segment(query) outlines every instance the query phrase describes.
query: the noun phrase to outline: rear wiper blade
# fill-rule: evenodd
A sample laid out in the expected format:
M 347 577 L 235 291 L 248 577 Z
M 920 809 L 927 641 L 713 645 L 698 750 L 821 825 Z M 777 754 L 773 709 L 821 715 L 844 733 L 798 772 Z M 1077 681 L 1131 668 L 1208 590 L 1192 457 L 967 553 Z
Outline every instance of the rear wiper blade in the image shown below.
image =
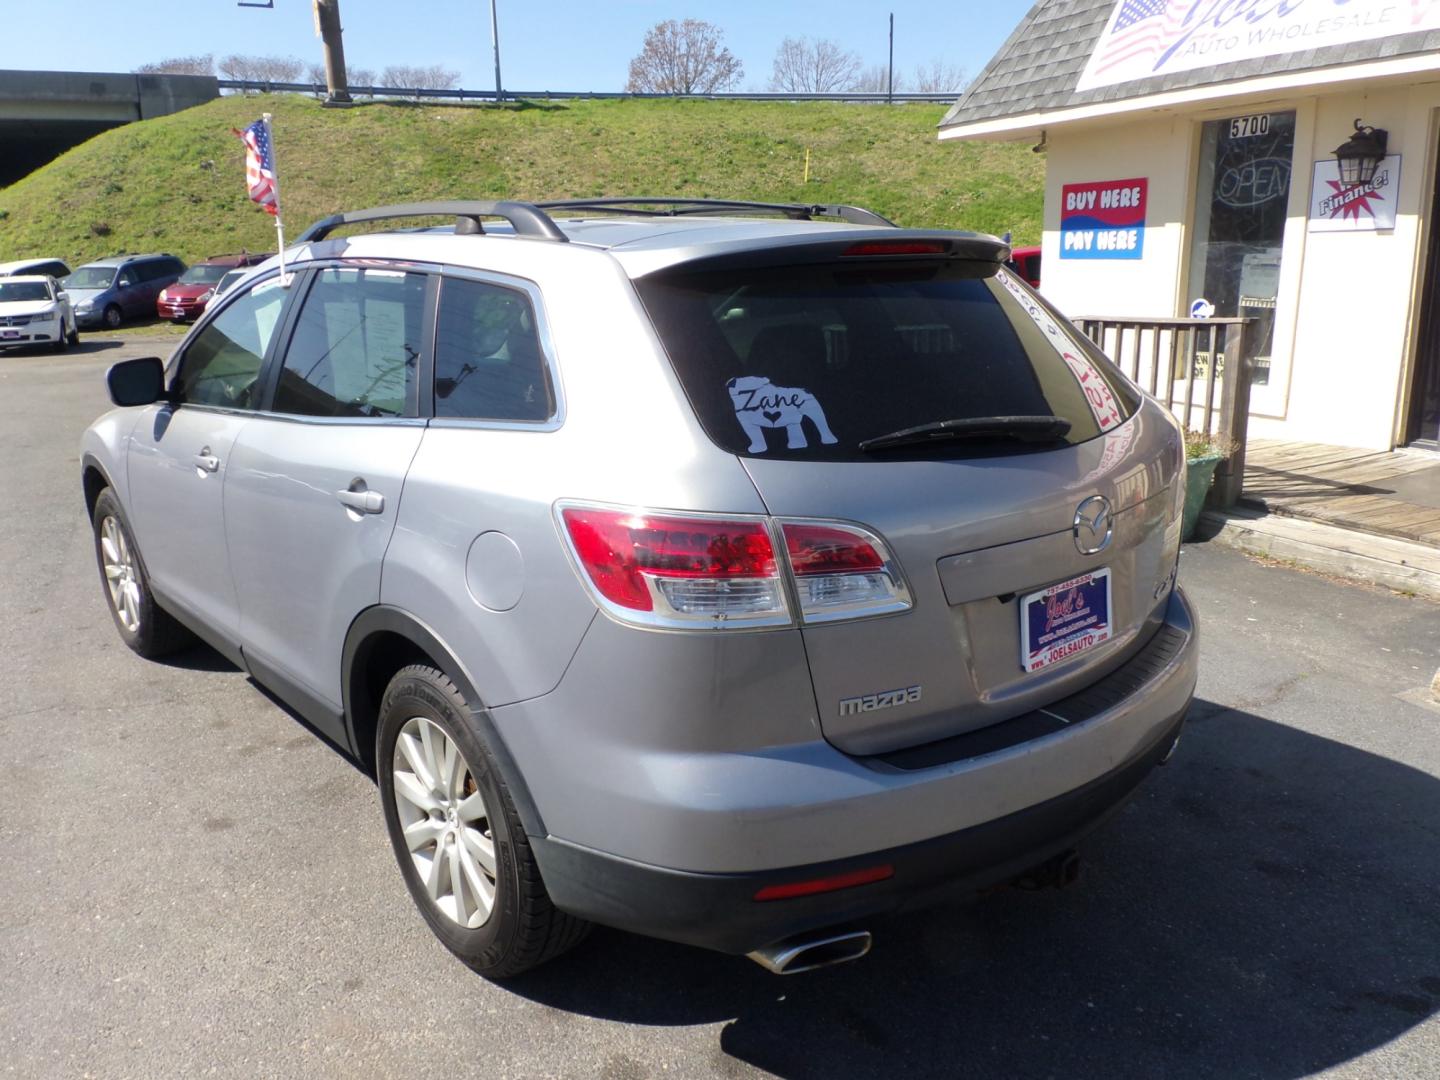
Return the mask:
M 1042 443 L 1060 440 L 1070 432 L 1071 422 L 1056 416 L 1023 415 L 1019 416 L 995 416 L 944 420 L 899 430 L 862 441 L 857 445 L 861 451 L 869 451 L 904 446 L 955 441 L 1012 441 Z

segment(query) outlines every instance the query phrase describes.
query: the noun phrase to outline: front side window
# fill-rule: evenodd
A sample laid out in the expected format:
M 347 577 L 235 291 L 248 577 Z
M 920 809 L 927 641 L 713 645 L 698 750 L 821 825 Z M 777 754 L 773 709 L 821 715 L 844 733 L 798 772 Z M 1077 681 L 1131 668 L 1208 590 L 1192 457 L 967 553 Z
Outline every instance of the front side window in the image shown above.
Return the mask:
M 555 413 L 554 395 L 538 336 L 534 311 L 526 293 L 515 289 L 457 278 L 445 280 L 440 296 L 436 338 L 434 395 L 436 416 L 527 422 L 545 421 Z
M 417 383 L 416 371 L 423 338 L 422 328 L 426 275 L 390 269 L 339 267 L 319 271 L 302 305 L 286 354 L 273 406 L 276 412 L 328 417 L 383 417 L 403 415 L 414 409 Z
M 202 330 L 181 357 L 179 371 L 174 387 L 182 403 L 249 409 L 256 407 L 260 369 L 279 322 L 286 295 L 277 278 L 262 282 L 232 303 Z

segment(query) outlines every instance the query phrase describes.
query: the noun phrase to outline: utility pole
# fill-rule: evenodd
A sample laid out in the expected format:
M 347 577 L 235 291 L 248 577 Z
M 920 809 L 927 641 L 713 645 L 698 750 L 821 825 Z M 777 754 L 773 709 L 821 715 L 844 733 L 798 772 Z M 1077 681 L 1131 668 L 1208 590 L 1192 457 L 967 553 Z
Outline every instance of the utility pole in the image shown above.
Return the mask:
M 490 0 L 491 24 L 495 71 L 495 99 L 498 106 L 503 97 L 500 61 L 500 49 L 498 31 L 497 0 Z
M 889 16 L 889 57 L 887 73 L 887 103 L 893 104 L 893 91 L 894 87 L 893 76 L 894 30 L 894 17 L 892 12 Z
M 317 34 L 322 38 L 328 95 L 325 104 L 347 104 L 351 102 L 344 56 L 339 7 L 339 0 L 313 0 L 314 15 Z

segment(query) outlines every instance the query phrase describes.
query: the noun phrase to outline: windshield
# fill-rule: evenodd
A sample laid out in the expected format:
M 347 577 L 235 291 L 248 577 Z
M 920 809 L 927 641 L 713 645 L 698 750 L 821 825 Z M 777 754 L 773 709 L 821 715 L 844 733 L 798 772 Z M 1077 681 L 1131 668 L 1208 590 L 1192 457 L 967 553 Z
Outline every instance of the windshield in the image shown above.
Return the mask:
M 42 282 L 8 282 L 0 281 L 0 302 L 41 301 L 47 301 L 52 299 L 47 285 Z
M 887 435 L 922 426 L 985 420 L 979 438 L 929 440 L 879 455 L 885 459 L 1007 453 L 1084 442 L 1124 422 L 1139 404 L 1135 391 L 1103 357 L 1089 347 L 1012 275 L 981 264 L 947 262 L 930 264 L 817 265 L 714 271 L 676 271 L 639 279 L 636 284 L 702 425 L 715 443 L 735 454 L 809 460 L 871 461 Z M 1024 444 L 996 421 L 1051 418 L 1047 437 Z
M 201 264 L 189 268 L 178 279 L 178 284 L 212 284 L 218 282 L 226 273 L 229 268 L 222 265 L 209 265 Z
M 67 289 L 104 289 L 109 287 L 114 279 L 116 271 L 116 267 L 106 266 L 88 266 L 80 268 L 64 279 L 63 283 Z

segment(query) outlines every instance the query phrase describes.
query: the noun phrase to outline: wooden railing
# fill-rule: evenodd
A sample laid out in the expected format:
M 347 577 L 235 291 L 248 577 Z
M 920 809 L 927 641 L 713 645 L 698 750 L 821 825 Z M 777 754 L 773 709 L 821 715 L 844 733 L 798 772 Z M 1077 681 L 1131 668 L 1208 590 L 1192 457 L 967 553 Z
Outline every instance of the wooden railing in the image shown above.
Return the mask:
M 1203 431 L 1235 449 L 1219 463 L 1209 502 L 1223 508 L 1234 504 L 1242 492 L 1251 380 L 1246 334 L 1254 318 L 1128 318 L 1099 316 L 1077 318 L 1073 322 L 1132 379 L 1171 409 L 1189 431 Z

